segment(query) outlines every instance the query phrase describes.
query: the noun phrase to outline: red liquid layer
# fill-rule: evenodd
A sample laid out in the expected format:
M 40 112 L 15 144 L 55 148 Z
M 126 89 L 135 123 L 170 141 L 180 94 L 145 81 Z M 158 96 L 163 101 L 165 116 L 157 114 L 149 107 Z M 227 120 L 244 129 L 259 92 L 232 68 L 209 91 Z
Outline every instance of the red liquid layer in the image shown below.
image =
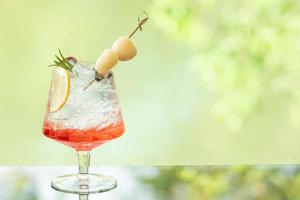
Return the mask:
M 47 123 L 44 124 L 43 131 L 44 135 L 55 140 L 78 150 L 85 151 L 91 150 L 96 147 L 108 141 L 116 138 L 122 135 L 125 130 L 123 122 L 118 123 L 98 130 L 97 127 L 93 128 L 85 129 L 81 130 L 79 129 L 65 128 L 61 128 L 57 129 L 57 126 Z

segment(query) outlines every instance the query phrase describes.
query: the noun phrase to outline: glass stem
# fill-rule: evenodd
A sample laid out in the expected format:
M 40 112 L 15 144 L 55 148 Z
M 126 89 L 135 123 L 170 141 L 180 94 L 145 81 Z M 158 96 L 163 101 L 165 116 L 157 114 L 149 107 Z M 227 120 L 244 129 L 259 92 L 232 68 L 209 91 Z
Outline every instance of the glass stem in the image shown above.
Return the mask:
M 79 166 L 79 174 L 85 175 L 89 173 L 90 157 L 90 151 L 77 151 L 78 160 Z
M 79 198 L 79 200 L 88 200 L 88 195 L 81 195 L 80 193 Z

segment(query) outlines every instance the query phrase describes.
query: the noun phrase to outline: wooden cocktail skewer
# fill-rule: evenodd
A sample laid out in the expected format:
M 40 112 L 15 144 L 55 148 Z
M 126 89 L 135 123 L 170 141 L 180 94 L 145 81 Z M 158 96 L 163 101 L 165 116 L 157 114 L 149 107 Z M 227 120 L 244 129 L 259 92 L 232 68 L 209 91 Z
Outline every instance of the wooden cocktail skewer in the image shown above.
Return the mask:
M 142 30 L 142 25 L 146 23 L 149 18 L 147 13 L 148 12 L 144 11 L 143 12 L 139 14 L 138 19 L 138 25 L 134 31 L 129 35 L 129 39 L 130 38 L 135 34 L 138 29 L 140 29 L 141 32 Z M 143 14 L 145 18 L 140 19 Z
M 112 49 L 107 49 L 102 53 L 98 59 L 94 68 L 95 72 L 95 79 L 88 83 L 83 89 L 84 90 L 85 90 L 92 84 L 96 81 L 99 81 L 103 79 L 105 74 L 114 66 L 116 65 L 119 60 L 122 61 L 126 61 L 131 59 L 136 55 L 137 51 L 134 45 L 130 39 L 138 30 L 142 31 L 142 25 L 146 23 L 149 18 L 147 12 L 144 11 L 138 15 L 138 25 L 134 30 L 129 36 L 125 36 L 118 39 L 114 42 Z

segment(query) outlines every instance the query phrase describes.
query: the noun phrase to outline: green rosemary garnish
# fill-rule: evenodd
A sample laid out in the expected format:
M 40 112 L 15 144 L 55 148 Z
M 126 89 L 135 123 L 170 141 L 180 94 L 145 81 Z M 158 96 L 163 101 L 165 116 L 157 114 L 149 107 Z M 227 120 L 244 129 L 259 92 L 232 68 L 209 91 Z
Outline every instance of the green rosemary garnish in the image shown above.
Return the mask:
M 61 67 L 67 70 L 68 71 L 72 71 L 73 66 L 62 54 L 60 49 L 59 48 L 59 53 L 60 57 L 56 55 L 55 54 L 56 60 L 54 60 L 54 64 L 49 65 L 49 67 L 56 66 Z

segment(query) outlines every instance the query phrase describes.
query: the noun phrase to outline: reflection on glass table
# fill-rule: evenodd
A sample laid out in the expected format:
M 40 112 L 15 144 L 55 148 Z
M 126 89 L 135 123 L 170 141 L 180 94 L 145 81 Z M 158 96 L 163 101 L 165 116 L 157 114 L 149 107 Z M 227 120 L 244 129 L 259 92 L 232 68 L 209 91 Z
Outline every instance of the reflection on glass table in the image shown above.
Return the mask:
M 194 167 L 109 167 L 93 168 L 93 171 L 101 173 L 109 173 L 118 179 L 118 186 L 115 190 L 99 194 L 93 194 L 79 197 L 78 195 L 61 193 L 52 189 L 49 183 L 52 177 L 68 172 L 76 171 L 76 167 L 4 167 L 0 168 L 0 200 L 76 200 L 81 198 L 81 200 L 142 200 L 217 200 L 240 199 L 263 200 L 291 200 L 300 199 L 300 167 L 289 165 L 284 166 L 249 166 L 215 167 L 210 166 Z

